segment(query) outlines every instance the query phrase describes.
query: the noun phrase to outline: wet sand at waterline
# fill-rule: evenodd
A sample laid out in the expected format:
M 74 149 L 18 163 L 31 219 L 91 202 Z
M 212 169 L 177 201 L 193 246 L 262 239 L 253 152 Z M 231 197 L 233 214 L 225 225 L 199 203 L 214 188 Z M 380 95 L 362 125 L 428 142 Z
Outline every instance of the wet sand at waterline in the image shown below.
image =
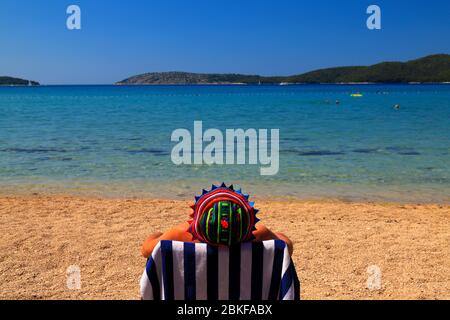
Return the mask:
M 306 299 L 450 299 L 450 205 L 432 204 L 401 204 L 349 202 L 335 200 L 311 201 L 290 200 L 272 201 L 257 199 L 261 221 L 274 230 L 285 232 L 293 241 L 295 246 L 294 259 L 301 283 L 301 298 Z M 147 235 L 185 221 L 190 211 L 188 201 L 145 199 L 119 199 L 37 195 L 33 196 L 0 196 L 0 299 L 139 299 L 138 283 L 146 261 L 140 255 L 140 245 Z M 81 290 L 68 290 L 66 271 L 70 265 L 80 266 L 82 286 Z M 381 289 L 372 291 L 367 288 L 368 268 L 374 265 L 381 269 Z

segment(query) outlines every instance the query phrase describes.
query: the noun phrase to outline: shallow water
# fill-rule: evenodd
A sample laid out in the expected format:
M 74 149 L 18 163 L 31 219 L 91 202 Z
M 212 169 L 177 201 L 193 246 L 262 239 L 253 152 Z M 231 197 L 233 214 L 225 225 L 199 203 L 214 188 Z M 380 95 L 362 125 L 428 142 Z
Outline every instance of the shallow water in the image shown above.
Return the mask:
M 0 192 L 39 192 L 134 196 L 190 197 L 200 188 L 223 181 L 236 184 L 258 196 L 288 196 L 304 198 L 343 198 L 357 200 L 436 202 L 450 202 L 450 85 L 299 85 L 292 86 L 56 86 L 0 88 Z M 260 165 L 173 165 L 170 155 L 174 143 L 170 141 L 172 130 L 186 128 L 193 132 L 194 120 L 203 120 L 203 129 L 250 128 L 280 128 L 280 170 L 276 176 L 260 176 Z M 362 98 L 350 97 L 351 92 L 363 92 Z M 400 103 L 399 111 L 392 107 Z

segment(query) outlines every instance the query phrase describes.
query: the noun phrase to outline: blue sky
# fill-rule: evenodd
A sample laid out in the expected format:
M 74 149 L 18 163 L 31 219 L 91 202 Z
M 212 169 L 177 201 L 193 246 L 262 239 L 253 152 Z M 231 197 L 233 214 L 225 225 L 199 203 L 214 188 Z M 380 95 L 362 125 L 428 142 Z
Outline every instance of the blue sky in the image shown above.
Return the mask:
M 382 0 L 367 1 L 351 0 L 342 1 L 328 0 L 301 1 L 227 0 L 130 0 L 126 1 L 110 0 L 0 0 L 0 75 L 11 75 L 39 81 L 44 84 L 105 84 L 114 82 L 135 74 L 154 71 L 228 72 L 269 75 L 283 75 L 296 74 L 324 67 L 347 65 L 365 65 L 387 60 L 407 60 L 434 53 L 450 53 L 450 1 L 446 0 Z M 382 30 L 372 31 L 366 28 L 366 8 L 371 4 L 378 4 L 382 10 Z M 66 8 L 72 4 L 80 5 L 82 12 L 82 30 L 69 31 L 66 27 Z

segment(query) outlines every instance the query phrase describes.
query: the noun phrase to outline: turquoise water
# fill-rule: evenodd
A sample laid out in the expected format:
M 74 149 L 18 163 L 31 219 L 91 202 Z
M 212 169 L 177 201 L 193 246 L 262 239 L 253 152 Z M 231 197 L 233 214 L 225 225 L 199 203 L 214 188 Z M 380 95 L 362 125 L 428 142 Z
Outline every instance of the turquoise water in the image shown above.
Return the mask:
M 232 182 L 259 196 L 288 196 L 304 198 L 341 198 L 360 200 L 450 202 L 450 85 L 361 85 L 357 86 L 335 85 L 301 85 L 293 86 L 84 86 L 0 87 L 0 192 L 35 192 L 92 194 L 118 196 L 150 196 L 189 197 L 200 188 L 221 181 Z M 172 131 L 178 128 L 193 130 L 194 120 L 202 120 L 204 129 L 249 128 L 280 128 L 280 170 L 276 176 L 260 176 L 260 165 L 174 165 L 169 157 L 174 144 L 170 139 Z M 362 98 L 351 97 L 350 92 L 363 92 Z M 394 104 L 400 104 L 400 110 L 393 110 Z

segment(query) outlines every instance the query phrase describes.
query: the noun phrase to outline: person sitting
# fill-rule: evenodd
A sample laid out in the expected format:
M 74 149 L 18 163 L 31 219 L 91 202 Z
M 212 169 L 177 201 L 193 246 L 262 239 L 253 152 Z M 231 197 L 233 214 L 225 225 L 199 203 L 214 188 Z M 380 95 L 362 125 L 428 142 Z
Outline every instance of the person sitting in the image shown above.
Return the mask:
M 293 251 L 293 243 L 287 236 L 282 233 L 272 231 L 260 222 L 256 215 L 258 210 L 254 208 L 253 203 L 248 201 L 249 196 L 242 193 L 240 189 L 235 191 L 232 185 L 228 187 L 223 183 L 219 188 L 213 185 L 211 191 L 203 190 L 203 194 L 196 198 L 196 202 L 191 208 L 195 211 L 191 215 L 191 220 L 182 224 L 178 225 L 163 233 L 159 232 L 151 235 L 146 239 L 142 246 L 141 252 L 143 257 L 148 258 L 150 257 L 155 247 L 160 241 L 165 240 L 198 243 L 205 243 L 217 246 L 231 246 L 239 243 L 251 241 L 281 240 L 285 242 L 288 248 L 289 253 L 292 257 Z

